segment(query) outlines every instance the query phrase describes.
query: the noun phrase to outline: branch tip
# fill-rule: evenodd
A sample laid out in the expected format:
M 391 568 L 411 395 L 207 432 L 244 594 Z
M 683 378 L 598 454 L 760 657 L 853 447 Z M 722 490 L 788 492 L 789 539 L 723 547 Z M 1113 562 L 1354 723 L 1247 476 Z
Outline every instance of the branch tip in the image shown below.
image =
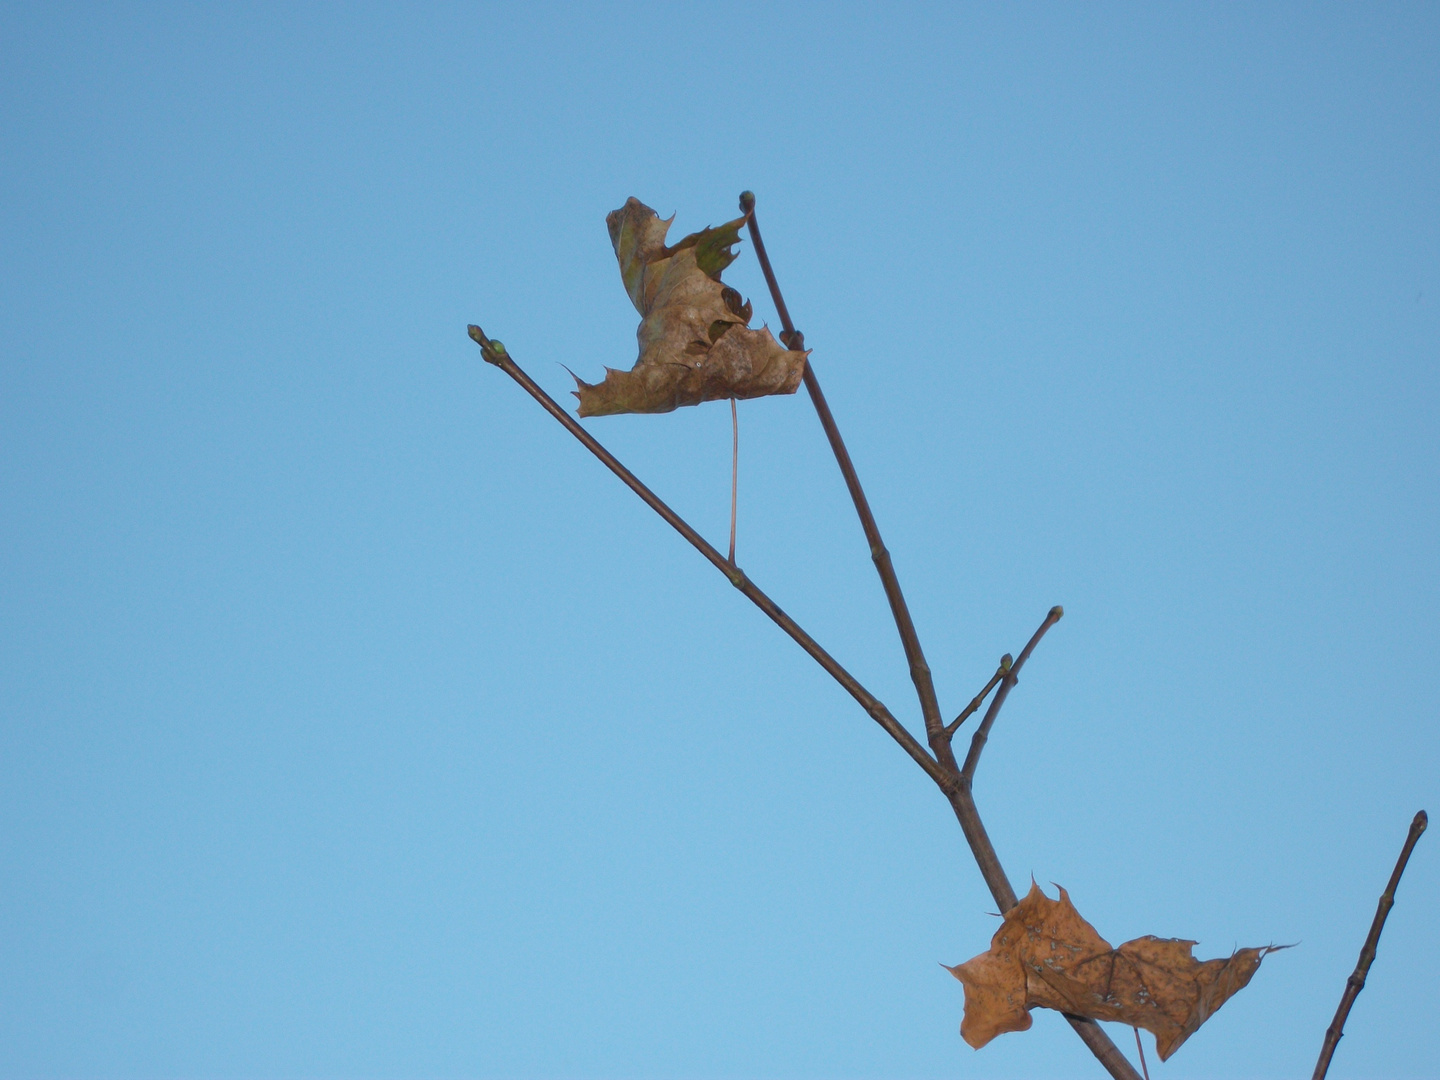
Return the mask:
M 1064 613 L 1063 607 L 1059 605 L 1055 605 L 1049 612 L 1049 618 L 1056 621 L 1063 617 Z
M 503 359 L 508 359 L 508 355 L 502 341 L 488 338 L 479 326 L 470 323 L 468 327 L 468 336 L 481 347 L 483 359 L 487 362 L 498 366 Z
M 740 192 L 739 201 L 739 207 L 743 213 L 748 214 L 752 213 L 754 209 L 756 200 L 753 192 L 748 190 Z
M 1008 672 L 1011 668 L 1014 662 L 1011 654 L 1007 653 L 1002 656 L 999 665 L 1001 672 Z

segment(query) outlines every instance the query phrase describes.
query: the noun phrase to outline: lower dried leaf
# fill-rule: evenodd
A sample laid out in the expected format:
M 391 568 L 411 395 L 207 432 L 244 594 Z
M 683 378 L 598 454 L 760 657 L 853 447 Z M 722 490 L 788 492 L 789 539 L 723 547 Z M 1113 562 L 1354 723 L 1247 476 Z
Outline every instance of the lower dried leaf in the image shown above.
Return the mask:
M 1230 958 L 1198 961 L 1191 956 L 1194 941 L 1146 936 L 1113 948 L 1080 916 L 1062 887 L 1057 900 L 1050 900 L 1034 882 L 1028 895 L 1008 911 L 987 952 L 955 967 L 947 967 L 965 986 L 965 1009 L 960 1034 L 977 1050 L 999 1034 L 1031 1027 L 1030 1008 L 1040 1006 L 1097 1020 L 1118 1021 L 1154 1033 L 1160 1060 L 1168 1059 L 1225 1001 L 1248 983 L 1265 955 L 1276 947 L 1238 949 Z

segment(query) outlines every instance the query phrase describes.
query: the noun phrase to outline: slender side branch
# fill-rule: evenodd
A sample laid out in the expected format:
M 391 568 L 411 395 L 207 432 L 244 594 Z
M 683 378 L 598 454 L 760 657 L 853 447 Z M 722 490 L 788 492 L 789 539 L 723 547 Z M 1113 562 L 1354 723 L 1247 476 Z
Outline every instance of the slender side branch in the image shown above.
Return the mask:
M 974 735 L 964 769 L 958 774 L 959 788 L 945 791 L 978 866 L 1002 915 L 1017 903 L 1017 897 L 990 841 L 973 799 L 973 777 L 980 753 L 1000 708 L 1017 680 L 1019 671 L 1042 636 L 1063 614 L 1063 609 L 1056 605 L 1049 613 L 1013 664 L 1008 663 L 1009 655 L 1002 659 L 999 688 L 981 725 Z M 1128 1072 L 1111 1072 L 1116 1076 L 1138 1077 L 1114 1045 L 1093 1022 L 1070 1017 L 1072 1026 L 1089 1024 L 1104 1043 L 1090 1046 L 1104 1060 L 1096 1045 L 1109 1048 L 1106 1052 L 1121 1061 Z M 1088 1029 L 1081 1034 L 1090 1043 Z
M 1343 1035 L 1343 1028 L 1352 1006 L 1365 984 L 1369 969 L 1375 958 L 1379 939 L 1390 910 L 1394 902 L 1395 891 L 1417 841 L 1428 825 L 1428 816 L 1423 809 L 1413 817 L 1406 840 L 1378 906 L 1354 972 L 1349 976 L 1337 1011 L 1326 1033 L 1319 1058 L 1311 1080 L 1324 1080 L 1337 1045 Z
M 946 791 L 957 783 L 954 774 L 945 771 L 879 701 L 787 614 L 676 513 L 612 455 L 514 362 L 501 342 L 487 338 L 479 326 L 470 325 L 468 335 L 480 345 L 485 360 L 501 369 L 519 384 L 592 453 L 731 581 L 740 591 L 787 633 L 870 714 L 873 719 Z
M 957 767 L 946 736 L 932 677 L 888 551 L 885 546 L 854 466 L 814 372 L 813 363 L 806 363 L 803 379 L 850 493 L 894 618 L 918 696 L 930 746 L 941 765 L 954 772 Z M 782 325 L 781 341 L 790 349 L 804 349 L 804 337 L 794 326 L 780 290 L 761 236 L 754 210 L 756 197 L 747 190 L 740 195 L 740 208 L 748 217 L 748 228 L 755 251 Z
M 1050 610 L 1045 619 L 1026 645 L 1006 674 L 980 725 L 972 737 L 971 745 L 960 775 L 967 789 L 971 786 L 978 762 L 994 722 L 1010 691 L 1018 680 L 1019 672 L 1042 637 L 1063 615 L 1063 608 L 1057 605 Z
M 946 735 L 952 737 L 965 720 L 976 711 L 991 691 L 1001 680 L 1009 670 L 1013 662 L 1011 655 L 1007 653 L 1002 658 L 996 672 L 987 683 L 981 692 L 977 694 L 959 715 L 945 729 Z

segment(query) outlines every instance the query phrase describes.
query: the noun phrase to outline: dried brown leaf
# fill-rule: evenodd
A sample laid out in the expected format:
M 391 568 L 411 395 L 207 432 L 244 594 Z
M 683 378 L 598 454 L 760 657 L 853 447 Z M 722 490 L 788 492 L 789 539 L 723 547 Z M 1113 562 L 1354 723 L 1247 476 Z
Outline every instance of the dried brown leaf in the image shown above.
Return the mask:
M 623 207 L 607 215 L 607 224 L 628 295 L 643 318 L 637 333 L 640 357 L 629 372 L 608 369 L 603 383 L 589 384 L 577 378 L 581 417 L 623 413 L 660 413 L 710 400 L 794 393 L 803 375 L 807 352 L 786 350 L 766 328 L 750 329 L 751 305 L 719 278 L 735 256 L 731 251 L 746 217 L 690 235 L 669 248 L 664 243 L 672 219 L 662 221 L 652 209 L 631 196 Z
M 1196 961 L 1191 954 L 1195 941 L 1144 936 L 1113 949 L 1078 912 L 1062 887 L 1057 900 L 1050 900 L 1034 882 L 1028 895 L 1008 911 L 987 952 L 949 970 L 965 985 L 965 1009 L 960 1034 L 977 1049 L 1001 1033 L 1028 1029 L 1032 1022 L 1029 1009 L 1040 1006 L 1097 1020 L 1117 1021 L 1154 1033 L 1160 1060 L 1168 1059 L 1189 1036 L 1231 996 L 1246 985 L 1271 947 L 1240 949 L 1229 958 Z

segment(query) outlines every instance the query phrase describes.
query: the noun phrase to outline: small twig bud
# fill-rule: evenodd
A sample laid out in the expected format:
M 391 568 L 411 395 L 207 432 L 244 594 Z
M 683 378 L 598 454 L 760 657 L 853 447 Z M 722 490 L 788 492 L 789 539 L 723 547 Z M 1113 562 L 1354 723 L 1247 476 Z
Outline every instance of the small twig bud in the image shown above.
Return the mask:
M 502 342 L 487 337 L 479 326 L 471 324 L 468 328 L 468 335 L 482 348 L 482 358 L 493 365 L 499 366 L 503 361 L 508 359 L 508 355 Z

